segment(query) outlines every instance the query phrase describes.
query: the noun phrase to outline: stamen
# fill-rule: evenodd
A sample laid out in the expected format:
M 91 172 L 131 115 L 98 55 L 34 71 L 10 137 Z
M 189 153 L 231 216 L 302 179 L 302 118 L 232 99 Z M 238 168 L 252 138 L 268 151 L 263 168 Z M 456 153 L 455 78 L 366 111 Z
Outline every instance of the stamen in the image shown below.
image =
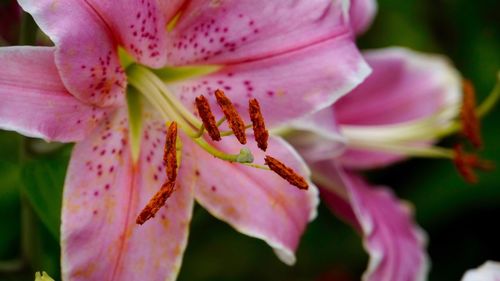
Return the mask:
M 258 146 L 261 150 L 266 151 L 267 147 L 267 143 L 269 136 L 269 134 L 265 126 L 263 115 L 262 115 L 258 101 L 254 97 L 254 99 L 249 100 L 249 112 L 253 127 L 254 135 Z
M 229 99 L 225 96 L 224 92 L 219 89 L 215 91 L 215 95 L 218 103 L 222 110 L 228 122 L 229 126 L 238 140 L 242 144 L 246 144 L 245 125 L 242 119 L 238 113 L 234 106 Z
M 472 154 L 468 154 L 464 152 L 462 146 L 458 144 L 454 148 L 454 163 L 458 171 L 467 182 L 472 184 L 477 183 L 478 179 L 475 173 L 475 169 L 483 170 L 486 171 L 491 170 L 495 167 L 492 162 L 480 159 L 477 155 Z
M 468 138 L 473 145 L 477 148 L 481 147 L 482 141 L 480 131 L 480 123 L 479 123 L 476 111 L 476 106 L 475 91 L 472 83 L 468 80 L 463 80 L 463 102 L 461 110 L 462 129 L 462 133 Z
M 216 123 L 215 118 L 212 112 L 209 104 L 206 98 L 202 95 L 201 95 L 195 99 L 196 105 L 199 115 L 202 120 L 204 126 L 213 141 L 220 141 L 221 139 L 220 132 Z
M 164 183 L 160 190 L 156 193 L 141 212 L 136 219 L 136 223 L 142 225 L 148 220 L 154 217 L 161 207 L 165 205 L 166 200 L 170 197 L 174 190 L 175 182 L 171 181 L 167 181 L 169 182 Z
M 167 132 L 165 145 L 164 152 L 164 157 L 163 159 L 166 166 L 166 174 L 169 180 L 173 182 L 176 180 L 177 172 L 177 162 L 176 151 L 177 129 L 177 122 L 172 122 L 169 127 Z
M 294 170 L 288 167 L 284 164 L 278 160 L 268 155 L 266 155 L 265 159 L 265 163 L 269 168 L 291 184 L 301 189 L 308 190 L 308 184 L 304 178 L 296 173 Z

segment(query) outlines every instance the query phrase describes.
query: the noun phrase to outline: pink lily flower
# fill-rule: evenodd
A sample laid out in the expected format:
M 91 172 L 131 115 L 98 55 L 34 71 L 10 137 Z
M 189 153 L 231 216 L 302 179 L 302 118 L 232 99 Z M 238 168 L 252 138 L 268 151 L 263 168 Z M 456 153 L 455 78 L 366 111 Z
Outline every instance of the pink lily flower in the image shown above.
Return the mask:
M 469 270 L 466 272 L 461 280 L 464 281 L 496 281 L 500 280 L 500 262 L 488 261 L 482 265 L 478 268 Z
M 267 125 L 271 128 L 327 106 L 361 82 L 370 71 L 353 42 L 343 1 L 318 0 L 312 1 L 159 1 L 145 0 L 132 2 L 20 0 L 21 7 L 32 15 L 40 27 L 54 42 L 55 47 L 8 47 L 0 49 L 0 96 L 0 128 L 51 141 L 76 142 L 66 177 L 63 201 L 61 235 L 63 280 L 175 280 L 180 267 L 181 258 L 187 242 L 188 228 L 194 200 L 242 233 L 262 239 L 271 246 L 286 264 L 294 264 L 294 252 L 305 226 L 315 215 L 318 193 L 312 184 L 306 192 L 293 187 L 277 175 L 250 161 L 263 161 L 264 155 L 250 135 L 245 149 L 232 135 L 219 142 L 208 141 L 200 132 L 201 122 L 194 102 L 196 97 L 207 95 L 212 108 L 218 108 L 211 96 L 216 88 L 223 89 L 240 114 L 246 111 L 249 98 L 258 98 Z M 175 190 L 164 207 L 142 226 L 136 225 L 136 218 L 167 179 L 162 157 L 166 121 L 178 123 L 181 132 L 177 148 L 181 154 Z M 270 137 L 267 154 L 275 156 L 302 176 L 308 177 L 308 169 L 293 148 L 278 137 Z M 217 110 L 215 116 L 222 117 L 221 111 Z M 224 130 L 221 135 L 231 135 Z
M 362 278 L 367 281 L 390 280 L 425 280 L 430 262 L 425 251 L 426 235 L 415 223 L 412 217 L 412 209 L 408 203 L 402 202 L 386 187 L 370 185 L 357 173 L 363 170 L 386 166 L 411 156 L 437 157 L 452 159 L 456 157 L 455 151 L 432 146 L 440 137 L 453 132 L 460 126 L 459 114 L 462 103 L 461 77 L 445 58 L 435 55 L 427 55 L 401 48 L 389 48 L 364 52 L 364 56 L 373 70 L 372 74 L 359 86 L 329 108 L 320 111 L 294 124 L 294 128 L 302 133 L 291 133 L 288 138 L 305 159 L 312 169 L 313 179 L 321 188 L 321 196 L 334 212 L 356 228 L 363 237 L 365 247 L 370 256 L 368 268 Z M 375 1 L 354 1 L 350 12 L 354 30 L 359 33 L 366 30 L 376 10 Z

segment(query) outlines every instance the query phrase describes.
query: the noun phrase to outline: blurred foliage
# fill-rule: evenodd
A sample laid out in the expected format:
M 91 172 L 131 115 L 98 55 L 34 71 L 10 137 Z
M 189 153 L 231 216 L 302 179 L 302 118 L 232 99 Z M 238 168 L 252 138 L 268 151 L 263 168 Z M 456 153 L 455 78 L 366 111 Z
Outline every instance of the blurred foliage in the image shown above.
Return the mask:
M 500 260 L 500 234 L 495 220 L 500 216 L 500 179 L 498 171 L 482 174 L 478 185 L 471 186 L 463 182 L 450 162 L 426 159 L 409 161 L 369 174 L 371 181 L 393 187 L 398 195 L 415 205 L 417 219 L 430 237 L 429 250 L 433 263 L 430 280 L 458 280 L 465 270 L 477 266 L 487 259 Z M 191 230 L 190 239 L 179 280 L 297 280 L 316 280 L 326 281 L 357 280 L 366 267 L 367 256 L 356 233 L 321 205 L 318 218 L 310 225 L 301 242 L 296 266 L 288 267 L 278 261 L 270 248 L 261 241 L 238 234 L 226 224 L 215 219 L 200 207 L 196 208 Z M 60 268 L 58 243 L 62 187 L 71 147 L 65 146 L 49 154 L 33 154 L 29 147 L 30 140 L 10 132 L 0 132 L 0 276 L 0 280 L 33 280 L 35 270 L 45 270 L 58 281 Z M 400 45 L 423 51 L 439 53 L 449 56 L 463 75 L 473 81 L 477 88 L 479 100 L 483 99 L 492 88 L 500 65 L 500 24 L 499 20 L 500 2 L 496 0 L 469 1 L 465 0 L 380 0 L 378 14 L 372 28 L 357 41 L 362 49 Z M 481 155 L 498 163 L 500 156 L 500 136 L 497 123 L 500 118 L 500 110 L 497 106 L 483 121 L 485 147 Z M 12 33 L 19 35 L 20 18 L 12 17 L 14 21 L 9 30 L 4 22 L 7 14 L 12 15 L 12 1 L 0 0 L 0 45 L 14 44 Z M 452 143 L 454 139 L 447 139 L 444 144 Z

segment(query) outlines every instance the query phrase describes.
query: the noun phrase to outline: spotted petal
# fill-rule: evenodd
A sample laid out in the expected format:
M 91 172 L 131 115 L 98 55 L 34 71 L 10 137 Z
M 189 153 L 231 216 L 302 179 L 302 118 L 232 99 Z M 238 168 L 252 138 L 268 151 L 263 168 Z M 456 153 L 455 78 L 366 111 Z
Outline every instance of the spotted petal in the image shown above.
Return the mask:
M 166 19 L 160 6 L 158 1 L 152 0 L 131 1 L 125 0 L 106 1 L 98 0 L 88 0 L 88 4 L 105 22 L 107 26 L 114 33 L 115 39 L 123 47 L 140 63 L 153 67 L 160 67 L 164 65 L 166 61 L 166 38 L 165 33 Z M 178 1 L 167 1 L 175 8 Z
M 428 129 L 437 128 L 446 124 L 452 118 L 457 115 L 461 101 L 460 78 L 458 73 L 445 58 L 435 55 L 427 55 L 400 48 L 391 48 L 366 52 L 365 56 L 368 62 L 373 69 L 373 74 L 364 82 L 348 95 L 343 98 L 335 105 L 337 120 L 344 130 L 348 128 L 362 128 L 366 131 L 371 130 L 377 135 L 377 126 L 387 126 L 402 125 L 428 118 L 434 118 L 426 125 Z M 348 150 L 342 157 L 340 161 L 346 166 L 354 168 L 370 168 L 389 164 L 404 158 L 400 156 L 387 153 L 356 150 Z M 425 145 L 433 140 L 427 141 L 420 144 Z
M 155 218 L 140 226 L 135 223 L 136 217 L 161 185 L 166 178 L 162 161 L 162 146 L 164 139 L 164 126 L 161 121 L 157 122 L 146 115 L 139 160 L 136 164 L 132 163 L 130 154 L 126 113 L 122 110 L 96 130 L 92 136 L 75 146 L 66 179 L 62 215 L 62 263 L 63 279 L 68 281 L 81 280 L 175 280 L 187 240 L 188 227 L 193 204 L 191 179 L 180 173 L 177 189 L 167 203 L 167 207 L 162 208 Z
M 350 31 L 345 4 L 344 0 L 276 1 L 257 0 L 217 1 L 191 0 L 183 10 L 176 26 L 169 34 L 169 48 L 168 59 L 170 64 L 178 65 L 191 64 L 232 64 L 250 60 L 256 60 L 298 50 L 336 38 L 345 37 Z
M 364 238 L 364 245 L 370 256 L 368 268 L 363 277 L 364 281 L 404 280 L 413 281 L 421 281 L 425 280 L 428 268 L 428 260 L 424 249 L 425 245 L 425 238 L 424 234 L 411 218 L 411 212 L 407 205 L 402 203 L 387 189 L 383 187 L 373 187 L 369 185 L 353 173 L 345 172 L 332 161 L 327 161 L 315 166 L 315 171 L 321 173 L 323 177 L 330 180 L 327 185 L 323 184 L 322 197 L 334 212 L 358 229 Z
M 124 102 L 125 76 L 117 57 L 117 44 L 111 36 L 109 28 L 93 7 L 86 1 L 72 0 L 62 1 L 40 0 L 20 0 L 19 2 L 23 9 L 33 15 L 34 19 L 40 27 L 56 45 L 55 59 L 62 81 L 71 94 L 84 102 L 102 106 L 122 104 Z
M 488 261 L 479 267 L 475 269 L 468 270 L 465 274 L 461 280 L 464 281 L 495 281 L 500 280 L 500 262 Z
M 318 201 L 316 188 L 311 185 L 308 191 L 301 190 L 289 184 L 283 179 L 272 172 L 248 167 L 219 160 L 196 147 L 190 147 L 185 150 L 190 152 L 184 156 L 184 163 L 192 167 L 199 178 L 195 191 L 196 200 L 213 215 L 227 222 L 237 230 L 247 235 L 262 239 L 275 249 L 278 256 L 287 264 L 293 264 L 295 260 L 294 252 L 298 245 L 300 237 L 309 221 L 314 218 Z M 306 178 L 309 174 L 307 168 L 292 148 L 280 139 L 271 137 L 267 153 L 281 160 Z M 236 140 L 224 138 L 219 147 L 225 151 L 237 153 L 241 146 Z M 260 152 L 254 142 L 249 140 L 249 146 L 255 157 L 255 163 L 263 164 L 264 153 Z
M 0 51 L 0 60 L 3 64 L 0 68 L 0 128 L 9 130 L 13 130 L 28 136 L 41 138 L 51 141 L 59 141 L 63 142 L 78 141 L 82 139 L 90 133 L 105 112 L 106 111 L 84 104 L 68 93 L 61 81 L 54 62 L 54 48 L 48 47 L 2 47 Z
M 247 118 L 248 98 L 258 98 L 267 125 L 272 127 L 302 116 L 328 106 L 338 98 L 352 89 L 364 79 L 370 71 L 360 56 L 351 39 L 347 36 L 330 39 L 298 50 L 292 51 L 275 56 L 228 65 L 218 72 L 199 79 L 194 79 L 171 85 L 172 89 L 186 105 L 192 107 L 192 101 L 199 95 L 212 96 L 214 91 L 219 88 L 225 91 L 226 95 L 237 105 L 241 113 Z M 214 103 L 213 108 L 218 108 Z M 215 101 L 212 97 L 211 102 Z

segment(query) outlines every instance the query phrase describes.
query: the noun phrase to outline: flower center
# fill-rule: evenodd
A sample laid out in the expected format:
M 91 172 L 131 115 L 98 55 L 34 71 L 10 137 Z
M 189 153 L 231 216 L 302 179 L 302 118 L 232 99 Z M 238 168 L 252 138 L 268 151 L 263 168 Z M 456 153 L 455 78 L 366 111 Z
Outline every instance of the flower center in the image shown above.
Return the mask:
M 249 149 L 243 146 L 238 153 L 231 154 L 220 150 L 211 143 L 219 141 L 224 137 L 234 137 L 243 145 L 247 143 L 246 129 L 252 127 L 254 138 L 259 148 L 265 151 L 268 145 L 268 134 L 258 101 L 254 99 L 249 100 L 249 113 L 252 124 L 247 126 L 229 98 L 220 90 L 215 90 L 215 96 L 218 104 L 225 116 L 216 122 L 208 101 L 202 94 L 195 99 L 195 104 L 200 120 L 178 100 L 176 96 L 171 93 L 165 83 L 169 81 L 173 81 L 206 74 L 217 71 L 219 67 L 211 66 L 191 67 L 178 70 L 169 68 L 155 71 L 132 62 L 127 64 L 126 72 L 128 77 L 127 101 L 129 109 L 132 155 L 134 162 L 138 160 L 141 137 L 141 115 L 140 96 L 145 97 L 149 102 L 159 113 L 168 126 L 164 156 L 167 180 L 139 215 L 136 222 L 142 224 L 154 216 L 157 211 L 163 206 L 170 195 L 174 192 L 177 170 L 181 163 L 181 157 L 177 157 L 182 147 L 182 140 L 176 136 L 178 128 L 192 141 L 206 152 L 223 161 L 234 162 L 255 168 L 272 171 L 299 189 L 308 189 L 308 182 L 293 170 L 275 158 L 268 155 L 264 158 L 265 165 L 253 164 L 254 157 Z M 230 131 L 222 131 L 218 128 L 226 121 Z M 213 142 L 207 141 L 209 137 Z

